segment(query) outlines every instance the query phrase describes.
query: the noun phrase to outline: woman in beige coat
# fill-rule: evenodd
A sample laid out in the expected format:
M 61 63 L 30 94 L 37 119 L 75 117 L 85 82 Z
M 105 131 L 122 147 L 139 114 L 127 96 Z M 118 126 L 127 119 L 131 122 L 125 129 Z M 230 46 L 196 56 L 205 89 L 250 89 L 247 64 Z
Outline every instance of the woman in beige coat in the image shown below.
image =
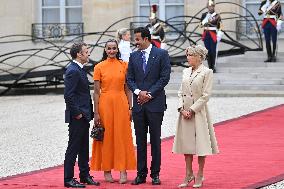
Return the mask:
M 218 148 L 213 126 L 211 122 L 208 110 L 207 105 L 212 88 L 213 78 L 213 71 L 202 64 L 205 59 L 208 52 L 206 48 L 200 45 L 196 46 L 191 46 L 186 49 L 187 60 L 191 67 L 184 69 L 183 73 L 183 77 L 180 89 L 178 93 L 179 101 L 178 110 L 180 113 L 178 120 L 176 133 L 173 146 L 173 152 L 179 154 L 184 154 L 186 165 L 186 175 L 183 183 L 178 186 L 181 187 L 187 187 L 191 181 L 195 180 L 194 188 L 200 188 L 204 179 L 203 175 L 203 171 L 205 163 L 205 156 L 218 153 Z M 198 159 L 199 169 L 196 177 L 195 177 L 192 169 L 193 155 L 197 155 Z

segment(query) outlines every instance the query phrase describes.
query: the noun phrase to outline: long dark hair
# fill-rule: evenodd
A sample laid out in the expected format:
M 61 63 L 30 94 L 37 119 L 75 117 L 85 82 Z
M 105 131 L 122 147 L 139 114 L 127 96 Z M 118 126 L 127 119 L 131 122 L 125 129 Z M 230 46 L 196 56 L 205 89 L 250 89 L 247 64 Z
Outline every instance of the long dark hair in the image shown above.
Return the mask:
M 113 42 L 115 42 L 117 47 L 118 51 L 116 55 L 116 57 L 119 61 L 121 59 L 121 55 L 118 47 L 118 42 L 114 39 L 109 39 L 105 44 L 105 45 L 102 58 L 101 61 L 103 61 L 107 59 L 108 57 L 107 53 L 106 53 L 105 49 L 108 43 Z

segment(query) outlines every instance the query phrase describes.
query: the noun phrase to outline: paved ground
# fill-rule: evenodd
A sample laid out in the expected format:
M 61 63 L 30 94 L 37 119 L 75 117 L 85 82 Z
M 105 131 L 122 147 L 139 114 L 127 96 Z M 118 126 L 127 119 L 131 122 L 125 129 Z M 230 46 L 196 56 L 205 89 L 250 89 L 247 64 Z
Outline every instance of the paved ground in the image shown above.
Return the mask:
M 25 96 L 14 96 L 0 97 L 0 178 L 3 177 L 53 166 L 63 164 L 65 150 L 67 143 L 67 126 L 64 122 L 64 103 L 62 95 L 51 95 Z M 284 97 L 229 97 L 225 98 L 217 97 L 212 97 L 209 102 L 212 120 L 215 123 L 233 118 L 280 104 L 284 103 Z M 165 114 L 162 131 L 162 138 L 174 135 L 177 116 L 176 106 L 177 104 L 177 98 L 171 95 L 168 99 L 168 109 Z M 270 189 L 283 187 L 283 181 L 277 187 L 273 185 L 268 188 Z

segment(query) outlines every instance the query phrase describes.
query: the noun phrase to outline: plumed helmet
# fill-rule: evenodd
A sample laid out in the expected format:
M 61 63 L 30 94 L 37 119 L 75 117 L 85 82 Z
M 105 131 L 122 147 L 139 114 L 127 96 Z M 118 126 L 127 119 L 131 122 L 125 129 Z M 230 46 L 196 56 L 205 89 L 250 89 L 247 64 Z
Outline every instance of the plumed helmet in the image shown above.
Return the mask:
M 208 6 L 215 6 L 215 4 L 214 0 L 208 0 Z
M 149 18 L 152 19 L 156 18 L 156 13 L 158 8 L 159 7 L 155 4 L 151 6 L 151 13 Z

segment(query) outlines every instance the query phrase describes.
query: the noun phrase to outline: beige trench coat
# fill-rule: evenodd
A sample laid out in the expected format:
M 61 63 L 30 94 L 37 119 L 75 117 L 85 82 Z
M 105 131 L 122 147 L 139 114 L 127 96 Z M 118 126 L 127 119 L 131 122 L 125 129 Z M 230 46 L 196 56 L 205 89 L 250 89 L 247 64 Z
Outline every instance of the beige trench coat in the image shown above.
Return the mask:
M 213 74 L 212 70 L 208 68 L 201 64 L 198 69 L 191 74 L 193 68 L 188 68 L 184 69 L 183 73 L 183 77 L 180 89 L 178 93 L 179 100 L 178 109 L 182 108 L 186 110 L 192 109 L 195 113 L 194 115 L 190 120 L 186 119 L 180 114 L 178 119 L 177 124 L 176 134 L 174 139 L 173 150 L 174 153 L 183 154 L 194 154 L 199 156 L 203 156 L 215 154 L 219 152 L 213 126 L 211 122 L 210 117 L 208 110 L 207 104 L 209 97 L 211 93 L 213 81 Z

